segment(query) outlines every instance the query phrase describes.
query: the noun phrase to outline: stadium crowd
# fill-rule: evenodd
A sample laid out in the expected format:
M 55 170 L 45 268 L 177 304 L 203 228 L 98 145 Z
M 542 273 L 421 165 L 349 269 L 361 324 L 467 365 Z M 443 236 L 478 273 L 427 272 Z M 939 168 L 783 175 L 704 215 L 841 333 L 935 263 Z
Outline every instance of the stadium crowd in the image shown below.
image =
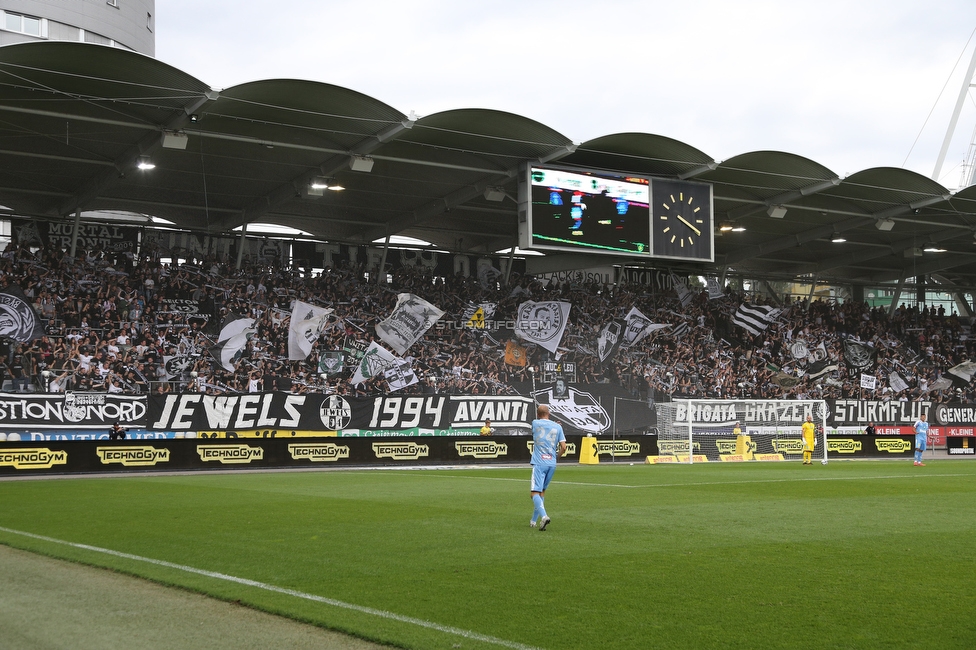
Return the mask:
M 837 398 L 973 400 L 976 396 L 969 382 L 948 380 L 947 369 L 974 357 L 969 327 L 958 317 L 941 310 L 901 306 L 892 313 L 857 302 L 788 301 L 777 319 L 756 336 L 730 322 L 737 308 L 747 297 L 729 290 L 715 300 L 702 290 L 683 305 L 675 292 L 641 285 L 557 284 L 515 274 L 504 287 L 499 278 L 433 277 L 429 269 L 408 266 L 393 272 L 391 282 L 380 285 L 362 268 L 342 266 L 314 275 L 260 261 L 245 263 L 241 270 L 225 260 L 192 258 L 179 266 L 163 264 L 161 251 L 148 249 L 138 256 L 94 249 L 71 259 L 62 249 L 29 247 L 12 242 L 0 258 L 0 287 L 19 286 L 47 324 L 46 335 L 23 345 L 9 340 L 0 347 L 0 376 L 9 390 L 142 392 L 197 391 L 208 392 L 305 391 L 360 395 L 390 391 L 382 373 L 353 386 L 350 359 L 376 338 L 374 325 L 392 312 L 401 291 L 418 295 L 447 313 L 406 353 L 418 380 L 402 391 L 489 394 L 524 392 L 534 387 L 544 361 L 573 362 L 577 384 L 617 383 L 637 397 L 792 398 Z M 568 325 L 556 355 L 515 338 L 511 327 L 519 304 L 527 300 L 572 302 Z M 292 305 L 295 299 L 335 310 L 306 361 L 288 361 L 288 329 Z M 210 354 L 217 322 L 230 313 L 254 318 L 257 331 L 232 373 L 222 368 Z M 600 331 L 611 318 L 624 318 L 633 306 L 663 328 L 602 362 L 597 354 Z M 844 339 L 861 341 L 876 352 L 875 363 L 864 369 L 851 369 L 845 362 Z M 484 329 L 465 326 L 473 304 L 497 304 Z M 347 350 L 346 364 L 334 372 L 319 367 L 319 353 Z M 518 366 L 505 352 L 509 338 L 525 346 Z M 173 300 L 192 300 L 205 313 L 188 313 L 172 307 Z M 877 377 L 875 390 L 861 388 L 861 372 Z M 763 304 L 763 297 L 748 296 L 751 304 Z

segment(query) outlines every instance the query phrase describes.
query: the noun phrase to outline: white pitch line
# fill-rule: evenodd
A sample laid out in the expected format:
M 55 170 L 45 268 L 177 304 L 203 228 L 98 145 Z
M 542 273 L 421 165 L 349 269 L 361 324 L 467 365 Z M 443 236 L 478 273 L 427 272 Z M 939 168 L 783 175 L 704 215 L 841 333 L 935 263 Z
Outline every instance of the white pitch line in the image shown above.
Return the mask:
M 535 647 L 429 621 L 382 610 L 367 607 L 256 581 L 170 562 L 84 544 L 76 543 L 4 527 L 0 527 L 0 531 L 48 542 L 159 566 L 273 592 L 387 619 L 462 637 L 468 639 L 517 650 L 540 650 Z
M 721 481 L 713 481 L 632 485 L 553 480 L 551 484 L 591 487 L 635 489 L 681 487 L 689 486 L 694 487 L 700 486 L 777 483 L 831 481 L 844 481 L 890 479 L 908 479 L 938 477 L 956 477 L 973 476 L 969 473 L 920 474 L 914 475 L 891 475 L 843 477 L 839 476 L 829 477 L 814 477 Z M 495 477 L 456 475 L 441 475 L 442 478 L 461 478 L 478 480 L 528 482 L 528 479 Z

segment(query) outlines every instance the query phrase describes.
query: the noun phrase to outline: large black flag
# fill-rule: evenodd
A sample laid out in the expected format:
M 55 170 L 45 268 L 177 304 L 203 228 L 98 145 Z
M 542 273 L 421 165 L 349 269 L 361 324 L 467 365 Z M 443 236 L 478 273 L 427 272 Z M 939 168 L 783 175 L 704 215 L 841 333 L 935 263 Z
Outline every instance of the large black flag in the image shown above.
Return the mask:
M 29 300 L 18 285 L 11 285 L 5 289 L 0 290 L 0 337 L 9 338 L 21 343 L 25 343 L 40 337 L 44 335 L 44 329 L 38 314 Z
M 872 368 L 874 364 L 877 351 L 873 346 L 857 341 L 850 339 L 843 339 L 843 348 L 844 360 L 851 369 L 863 371 Z

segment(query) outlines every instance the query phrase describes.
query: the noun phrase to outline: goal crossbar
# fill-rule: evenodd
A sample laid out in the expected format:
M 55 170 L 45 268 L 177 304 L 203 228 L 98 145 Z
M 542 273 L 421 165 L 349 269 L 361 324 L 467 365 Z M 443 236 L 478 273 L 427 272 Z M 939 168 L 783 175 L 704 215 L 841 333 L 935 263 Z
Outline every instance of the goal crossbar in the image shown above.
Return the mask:
M 693 463 L 703 461 L 788 460 L 802 458 L 804 446 L 801 427 L 810 415 L 816 430 L 813 457 L 823 462 L 827 460 L 826 428 L 827 406 L 823 400 L 719 400 L 675 399 L 656 404 L 659 433 L 658 443 L 660 456 L 672 456 L 675 462 Z

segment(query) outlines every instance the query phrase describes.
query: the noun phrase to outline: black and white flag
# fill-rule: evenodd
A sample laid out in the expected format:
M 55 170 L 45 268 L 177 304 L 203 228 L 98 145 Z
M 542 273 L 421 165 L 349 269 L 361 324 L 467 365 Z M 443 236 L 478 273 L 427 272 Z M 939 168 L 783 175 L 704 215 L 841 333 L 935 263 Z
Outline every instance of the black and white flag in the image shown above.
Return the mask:
M 742 303 L 732 318 L 732 323 L 745 329 L 753 335 L 758 335 L 768 327 L 778 317 L 782 310 L 776 307 L 761 305 L 754 306 L 747 303 Z
M 832 363 L 828 360 L 825 359 L 812 363 L 807 370 L 807 377 L 811 379 L 816 379 L 839 369 L 837 363 Z
M 682 321 L 677 324 L 673 326 L 671 333 L 672 336 L 677 339 L 682 337 L 690 331 L 690 326 L 686 321 Z
M 680 302 L 683 307 L 687 307 L 691 303 L 694 298 L 694 294 L 688 287 L 688 277 L 679 277 L 673 273 L 671 273 L 671 278 L 674 289 L 678 296 Z
M 620 319 L 613 319 L 604 326 L 599 335 L 597 340 L 598 346 L 598 355 L 601 362 L 603 362 L 615 355 L 621 344 L 623 333 L 626 328 L 625 322 Z
M 968 384 L 976 373 L 976 362 L 967 361 L 948 369 L 947 373 L 959 379 Z
M 908 389 L 910 387 L 905 380 L 896 372 L 892 372 L 889 376 L 889 384 L 893 392 L 898 393 Z
M 215 357 L 222 367 L 230 372 L 234 372 L 235 367 L 247 345 L 248 340 L 257 332 L 254 327 L 255 319 L 241 316 L 231 313 L 224 318 L 220 327 L 217 344 L 210 349 L 211 354 Z
M 399 354 L 403 355 L 407 349 L 423 336 L 445 312 L 418 296 L 408 293 L 400 293 L 398 297 L 397 303 L 393 311 L 388 318 L 376 324 L 375 329 L 378 336 Z
M 528 342 L 535 343 L 541 346 L 550 352 L 555 353 L 568 323 L 571 303 L 560 301 L 551 301 L 541 302 L 527 301 L 520 305 L 517 312 L 516 329 L 516 336 Z
M 625 317 L 626 328 L 623 333 L 623 339 L 620 346 L 627 348 L 635 345 L 652 332 L 667 327 L 667 324 L 657 324 L 653 323 L 642 313 L 635 307 L 632 308 Z
M 333 309 L 319 307 L 300 301 L 296 300 L 290 319 L 288 343 L 288 360 L 303 360 L 307 358 L 314 344 L 320 335 Z
M 485 329 L 486 321 L 492 321 L 498 303 L 484 302 L 482 303 L 472 303 L 468 305 L 462 314 L 461 319 L 465 328 L 478 329 Z
M 419 382 L 419 379 L 414 371 L 410 362 L 402 359 L 396 362 L 393 366 L 383 371 L 384 377 L 387 381 L 390 393 L 402 389 Z
M 725 297 L 723 287 L 720 285 L 718 277 L 708 277 L 706 280 L 707 291 L 709 300 L 713 300 Z
M 25 343 L 38 338 L 44 335 L 44 329 L 39 316 L 30 301 L 17 285 L 12 285 L 0 291 L 0 337 L 9 338 L 21 343 Z
M 874 347 L 864 343 L 850 339 L 843 339 L 843 352 L 845 361 L 850 368 L 856 370 L 862 370 L 870 368 L 874 365 L 874 362 L 877 351 Z

